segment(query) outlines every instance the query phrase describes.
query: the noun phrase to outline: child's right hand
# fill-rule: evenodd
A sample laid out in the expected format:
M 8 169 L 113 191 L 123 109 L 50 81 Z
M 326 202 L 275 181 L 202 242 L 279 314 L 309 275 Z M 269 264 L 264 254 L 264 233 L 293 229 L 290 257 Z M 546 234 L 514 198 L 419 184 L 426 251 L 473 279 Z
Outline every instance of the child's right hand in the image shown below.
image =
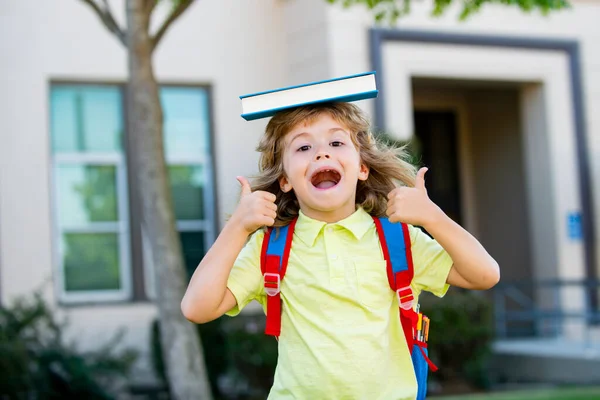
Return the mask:
M 277 205 L 275 204 L 276 196 L 270 192 L 262 191 L 258 191 L 252 192 L 250 185 L 246 178 L 240 176 L 236 178 L 242 186 L 242 190 L 240 202 L 231 219 L 234 220 L 243 227 L 247 234 L 251 234 L 263 226 L 272 226 L 275 221 L 277 209 Z

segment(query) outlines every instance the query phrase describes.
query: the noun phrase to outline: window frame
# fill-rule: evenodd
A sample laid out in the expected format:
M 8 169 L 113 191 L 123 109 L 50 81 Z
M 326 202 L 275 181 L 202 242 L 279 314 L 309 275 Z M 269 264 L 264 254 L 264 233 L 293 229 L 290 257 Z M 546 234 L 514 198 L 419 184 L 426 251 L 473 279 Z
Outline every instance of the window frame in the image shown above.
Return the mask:
M 51 240 L 53 284 L 59 303 L 67 305 L 79 305 L 89 303 L 142 302 L 156 300 L 156 295 L 152 289 L 155 281 L 151 263 L 146 254 L 141 223 L 141 211 L 137 183 L 133 176 L 133 163 L 130 154 L 130 139 L 129 100 L 125 82 L 84 80 L 50 80 L 48 87 L 48 136 L 51 227 L 53 236 Z M 120 105 L 123 128 L 123 140 L 120 155 L 91 153 L 54 153 L 52 146 L 52 89 L 63 86 L 106 86 L 115 88 L 119 91 L 121 100 Z M 115 167 L 117 204 L 119 219 L 117 230 L 100 230 L 87 227 L 63 229 L 59 223 L 59 209 L 57 187 L 57 167 L 66 165 L 109 165 Z M 117 290 L 79 291 L 70 294 L 65 287 L 65 272 L 61 249 L 62 234 L 71 232 L 116 232 L 118 236 L 121 288 Z M 214 241 L 218 228 L 218 201 L 216 191 L 215 141 L 212 86 L 206 83 L 159 83 L 159 88 L 175 87 L 205 90 L 207 109 L 198 111 L 206 113 L 209 145 L 206 153 L 191 157 L 165 156 L 167 165 L 201 166 L 206 184 L 203 191 L 204 211 L 204 220 L 184 221 L 177 221 L 178 232 L 204 232 L 204 247 L 207 251 Z M 109 225 L 114 223 L 109 222 L 104 228 L 109 229 Z M 101 227 L 102 223 L 97 223 L 96 228 Z
M 71 304 L 127 301 L 132 296 L 131 246 L 129 244 L 130 237 L 129 212 L 130 205 L 128 193 L 127 169 L 124 142 L 120 154 L 91 152 L 87 153 L 75 152 L 69 152 L 55 153 L 52 147 L 52 91 L 56 88 L 74 86 L 85 87 L 108 87 L 115 88 L 118 92 L 121 100 L 119 107 L 123 110 L 125 103 L 123 87 L 119 85 L 91 82 L 51 82 L 49 89 L 49 145 L 50 163 L 49 180 L 50 184 L 51 204 L 52 253 L 54 277 L 53 282 L 55 291 L 60 303 Z M 111 166 L 115 168 L 115 180 L 118 220 L 114 222 L 98 222 L 85 225 L 80 225 L 61 227 L 59 220 L 60 207 L 57 189 L 58 176 L 56 171 L 63 166 Z M 70 292 L 66 290 L 64 259 L 61 247 L 62 236 L 67 233 L 116 233 L 118 240 L 120 289 L 112 290 L 86 290 Z M 127 131 L 125 119 L 122 115 L 123 132 Z

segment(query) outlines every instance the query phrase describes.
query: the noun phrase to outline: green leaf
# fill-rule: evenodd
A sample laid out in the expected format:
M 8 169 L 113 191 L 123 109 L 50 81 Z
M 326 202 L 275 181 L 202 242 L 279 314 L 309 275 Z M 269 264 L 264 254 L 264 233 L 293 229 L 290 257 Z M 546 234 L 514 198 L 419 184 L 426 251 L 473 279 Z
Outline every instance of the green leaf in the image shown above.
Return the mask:
M 485 4 L 499 4 L 508 7 L 517 7 L 522 11 L 527 13 L 535 11 L 539 11 L 542 15 L 546 15 L 553 11 L 563 10 L 571 7 L 570 3 L 566 0 L 434 0 L 432 12 L 432 16 L 440 16 L 444 14 L 451 4 L 458 2 L 463 6 L 458 17 L 461 21 L 478 12 Z M 378 24 L 387 18 L 391 24 L 395 23 L 397 19 L 410 13 L 412 0 L 324 0 L 331 4 L 341 1 L 345 8 L 361 5 L 365 6 L 372 11 L 374 19 Z

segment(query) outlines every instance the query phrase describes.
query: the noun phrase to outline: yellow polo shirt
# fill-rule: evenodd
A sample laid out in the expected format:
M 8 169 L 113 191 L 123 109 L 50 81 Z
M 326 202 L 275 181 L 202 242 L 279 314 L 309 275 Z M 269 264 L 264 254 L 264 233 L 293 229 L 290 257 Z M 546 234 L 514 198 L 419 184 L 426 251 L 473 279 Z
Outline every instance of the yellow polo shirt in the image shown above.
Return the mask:
M 322 399 L 407 400 L 416 398 L 417 386 L 411 359 L 400 322 L 397 299 L 387 280 L 386 268 L 374 222 L 369 214 L 360 208 L 345 220 L 330 224 L 309 218 L 301 212 L 295 230 L 286 274 L 281 287 L 282 313 L 277 367 L 269 399 L 317 400 Z M 409 226 L 415 272 L 413 282 L 414 295 L 426 290 L 442 297 L 448 289 L 446 280 L 453 261 L 439 244 L 415 227 Z M 237 299 L 237 306 L 226 314 L 232 316 L 237 315 L 251 300 L 258 300 L 266 309 L 266 302 L 260 265 L 260 254 L 264 232 L 258 230 L 250 239 L 237 258 L 228 281 L 228 287 Z

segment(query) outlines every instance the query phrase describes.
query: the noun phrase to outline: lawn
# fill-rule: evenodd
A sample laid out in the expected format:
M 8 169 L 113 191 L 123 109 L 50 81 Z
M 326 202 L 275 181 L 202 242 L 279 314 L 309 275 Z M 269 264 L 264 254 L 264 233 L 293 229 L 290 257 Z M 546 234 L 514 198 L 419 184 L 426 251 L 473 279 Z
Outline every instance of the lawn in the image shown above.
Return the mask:
M 448 396 L 441 396 L 437 397 L 431 396 L 432 399 L 447 400 L 596 400 L 600 399 L 600 387 L 589 387 L 585 388 L 570 388 L 542 389 L 522 391 L 506 392 L 491 393 L 472 395 Z

